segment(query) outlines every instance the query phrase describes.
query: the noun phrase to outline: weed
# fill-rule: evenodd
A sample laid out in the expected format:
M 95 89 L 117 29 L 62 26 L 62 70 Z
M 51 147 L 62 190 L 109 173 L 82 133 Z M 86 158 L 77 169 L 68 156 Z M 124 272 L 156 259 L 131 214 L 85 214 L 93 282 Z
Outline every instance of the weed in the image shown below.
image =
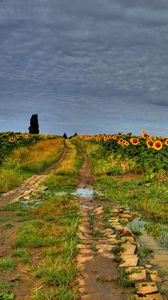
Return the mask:
M 40 290 L 34 293 L 35 300 L 77 300 L 78 298 L 78 297 L 75 291 L 67 289 L 68 288 L 58 288 L 54 291 L 50 291 Z
M 135 282 L 131 280 L 130 280 L 128 276 L 130 273 L 125 270 L 127 269 L 123 268 L 120 268 L 119 279 L 121 287 L 131 287 L 133 286 L 134 288 Z
M 14 225 L 10 223 L 9 223 L 2 225 L 2 229 L 7 230 L 7 229 L 11 229 Z
M 104 233 L 98 230 L 95 231 L 93 230 L 92 234 L 94 238 L 100 238 L 104 237 Z
M 95 252 L 97 251 L 96 243 L 95 245 L 94 243 L 90 245 L 90 249 Z
M 89 217 L 88 218 L 90 230 L 93 230 L 94 226 L 95 216 L 93 214 L 89 214 Z
M 10 220 L 11 218 L 9 216 L 5 215 L 0 217 L 0 222 L 6 222 Z
M 12 254 L 12 256 L 17 258 L 25 256 L 29 256 L 29 252 L 25 249 L 21 248 L 18 248 L 14 250 Z
M 0 299 L 3 300 L 13 300 L 15 297 L 13 293 L 0 292 Z
M 140 264 L 145 265 L 148 261 L 148 260 L 151 256 L 151 255 L 153 252 L 154 251 L 150 248 L 145 246 L 142 246 L 138 251 L 139 260 Z
M 10 258 L 6 258 L 8 257 L 4 258 L 1 258 L 0 261 L 0 271 L 12 271 L 15 267 L 16 264 L 14 260 Z

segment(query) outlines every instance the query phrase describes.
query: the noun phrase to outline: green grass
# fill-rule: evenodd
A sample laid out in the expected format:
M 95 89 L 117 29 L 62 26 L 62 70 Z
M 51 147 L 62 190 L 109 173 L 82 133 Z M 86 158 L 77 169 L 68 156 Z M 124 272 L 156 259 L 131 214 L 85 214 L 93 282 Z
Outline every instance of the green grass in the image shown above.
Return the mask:
M 77 293 L 74 291 L 70 290 L 66 288 L 57 288 L 57 290 L 55 291 L 47 291 L 43 290 L 43 289 L 34 293 L 34 300 L 77 300 L 78 298 Z
M 14 250 L 12 254 L 13 257 L 19 258 L 25 256 L 29 256 L 30 255 L 28 251 L 26 249 L 20 248 L 18 248 Z
M 44 184 L 48 186 L 48 190 L 43 192 L 37 193 L 37 198 L 42 202 L 36 207 L 30 206 L 26 209 L 21 202 L 15 203 L 11 203 L 5 206 L 1 211 L 12 211 L 16 216 L 15 221 L 20 223 L 16 233 L 16 239 L 13 245 L 12 258 L 7 258 L 0 262 L 0 270 L 8 272 L 13 270 L 15 263 L 26 264 L 30 267 L 34 276 L 34 283 L 39 282 L 36 278 L 40 278 L 40 284 L 43 285 L 42 289 L 38 289 L 29 298 L 34 300 L 37 299 L 77 300 L 78 297 L 76 287 L 76 277 L 78 272 L 75 259 L 79 251 L 76 246 L 80 241 L 78 234 L 78 228 L 81 218 L 77 198 L 69 194 L 75 190 L 77 183 L 76 175 L 78 175 L 82 163 L 82 159 L 74 145 L 70 142 L 68 159 L 69 163 L 64 163 L 63 168 L 57 175 L 54 170 L 48 177 Z M 56 195 L 62 191 L 66 191 L 67 195 Z M 4 217 L 1 222 L 9 222 Z M 11 292 L 15 293 L 15 289 L 13 285 Z
M 0 271 L 11 271 L 15 268 L 16 264 L 15 260 L 11 258 L 5 257 L 7 258 L 1 258 L 0 261 Z
M 7 224 L 3 224 L 1 227 L 2 229 L 7 230 L 12 228 L 13 226 L 14 228 L 14 225 L 10 223 L 5 223 Z
M 10 220 L 12 218 L 6 215 L 0 217 L 0 222 L 6 222 Z
M 144 265 L 148 263 L 149 259 L 150 259 L 153 252 L 154 251 L 150 248 L 145 246 L 141 246 L 139 250 L 138 249 L 139 263 L 142 265 Z
M 157 222 L 168 224 L 168 219 L 167 217 L 168 213 L 168 205 L 166 205 L 163 195 L 166 193 L 168 186 L 168 181 L 162 182 L 163 183 L 154 181 L 150 183 L 150 185 L 146 184 L 141 180 L 132 180 L 123 182 L 119 180 L 112 180 L 109 176 L 104 176 L 97 180 L 94 187 L 98 189 L 105 194 L 103 195 L 108 199 L 114 202 L 114 204 L 119 203 L 127 208 L 128 207 L 135 211 L 140 212 L 145 219 L 155 221 L 153 222 L 159 223 Z
M 135 286 L 135 282 L 130 280 L 128 276 L 128 275 L 132 273 L 127 272 L 125 268 L 120 268 L 119 280 L 121 287 L 125 288 L 129 287 L 133 287 Z
M 48 176 L 48 177 L 44 182 L 44 183 L 48 188 L 50 191 L 57 192 L 63 192 L 61 191 L 70 192 L 68 193 L 73 192 L 76 186 L 76 180 L 68 176 L 63 176 L 52 173 L 52 174 Z

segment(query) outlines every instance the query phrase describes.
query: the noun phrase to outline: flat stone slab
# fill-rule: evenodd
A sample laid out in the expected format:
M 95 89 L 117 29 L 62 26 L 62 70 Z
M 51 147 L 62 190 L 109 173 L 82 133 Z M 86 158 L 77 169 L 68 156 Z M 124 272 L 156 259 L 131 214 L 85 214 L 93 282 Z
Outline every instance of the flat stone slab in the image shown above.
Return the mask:
M 120 232 L 125 235 L 128 236 L 132 236 L 133 234 L 131 230 L 127 227 L 122 227 L 122 229 L 120 229 Z
M 140 283 L 136 283 L 135 287 L 137 290 L 137 294 L 140 295 L 146 295 L 158 292 L 158 289 L 155 282 L 144 282 Z
M 153 294 L 149 295 L 144 298 L 146 300 L 164 300 L 164 299 L 161 294 L 157 293 L 158 294 Z
M 160 293 L 154 293 L 156 294 L 152 294 L 144 296 L 145 297 L 139 297 L 137 294 L 135 297 L 136 300 L 165 300 Z
M 120 213 L 120 209 L 119 208 L 115 208 L 111 211 L 114 213 Z
M 162 281 L 160 277 L 159 276 L 157 271 L 152 271 L 148 270 L 148 272 L 150 276 L 151 280 L 157 283 L 161 282 Z
M 94 208 L 94 212 L 98 215 L 103 214 L 103 207 L 101 205 L 99 208 L 98 206 L 95 210 Z
M 133 218 L 130 214 L 126 213 L 122 213 L 121 216 L 121 218 L 127 219 L 131 220 Z
M 136 255 L 129 255 L 121 254 L 121 259 L 122 257 L 123 263 L 119 265 L 121 266 L 119 267 L 136 267 L 138 263 L 138 256 Z
M 127 254 L 131 255 L 129 254 L 134 254 L 136 250 L 136 245 L 132 244 L 128 242 L 124 244 L 122 244 L 123 251 L 125 255 Z
M 146 279 L 146 270 L 142 267 L 131 267 L 126 270 L 133 273 L 129 275 L 129 279 L 137 282 L 138 281 L 145 281 Z
M 137 247 L 137 244 L 132 236 L 125 236 L 121 238 L 121 243 L 129 242 L 135 245 L 135 243 Z

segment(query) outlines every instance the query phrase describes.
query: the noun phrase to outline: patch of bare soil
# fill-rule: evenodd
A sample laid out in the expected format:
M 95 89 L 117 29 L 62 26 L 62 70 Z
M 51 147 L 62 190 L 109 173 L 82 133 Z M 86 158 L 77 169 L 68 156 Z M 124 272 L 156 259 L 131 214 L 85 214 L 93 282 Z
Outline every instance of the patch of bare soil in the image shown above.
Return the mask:
M 141 179 L 142 175 L 140 174 L 139 174 L 128 173 L 124 175 L 119 177 L 120 176 L 111 176 L 110 178 L 113 180 L 128 181 L 133 180 L 137 180 Z

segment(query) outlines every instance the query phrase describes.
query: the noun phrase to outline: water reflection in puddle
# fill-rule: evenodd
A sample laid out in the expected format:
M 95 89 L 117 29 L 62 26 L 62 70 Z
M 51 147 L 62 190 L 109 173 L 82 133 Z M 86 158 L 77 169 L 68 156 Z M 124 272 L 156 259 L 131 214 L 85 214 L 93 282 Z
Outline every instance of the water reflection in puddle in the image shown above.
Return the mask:
M 93 197 L 93 189 L 91 188 L 79 188 L 73 193 L 71 194 L 74 195 L 89 199 L 92 199 Z
M 21 203 L 22 207 L 26 209 L 27 208 L 34 208 L 42 203 L 40 202 L 42 201 L 37 200 L 39 201 L 32 201 L 34 202 L 30 201 L 25 200 L 21 201 Z
M 145 231 L 145 224 L 149 224 L 139 218 L 135 218 L 133 221 L 127 224 L 128 227 L 133 230 L 138 230 L 142 233 L 141 234 L 138 238 L 138 240 L 142 246 L 146 246 L 152 249 L 153 251 L 153 257 L 151 260 L 151 264 L 160 270 L 163 275 L 162 276 L 163 280 L 165 280 L 162 285 L 162 288 L 167 290 L 168 288 L 168 267 L 167 269 L 168 263 L 168 249 L 164 248 L 160 243 L 159 240 L 156 240 L 150 235 Z

